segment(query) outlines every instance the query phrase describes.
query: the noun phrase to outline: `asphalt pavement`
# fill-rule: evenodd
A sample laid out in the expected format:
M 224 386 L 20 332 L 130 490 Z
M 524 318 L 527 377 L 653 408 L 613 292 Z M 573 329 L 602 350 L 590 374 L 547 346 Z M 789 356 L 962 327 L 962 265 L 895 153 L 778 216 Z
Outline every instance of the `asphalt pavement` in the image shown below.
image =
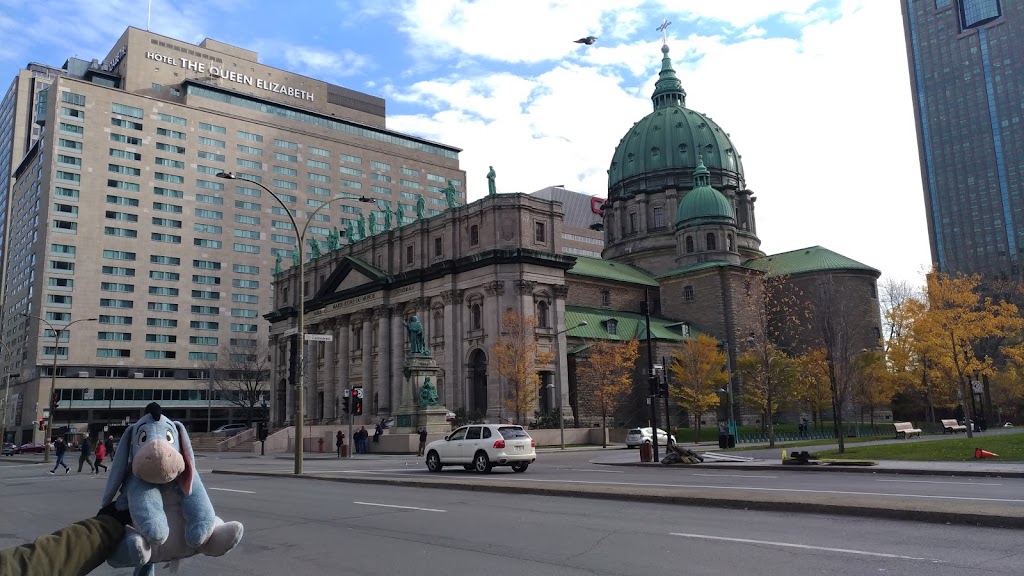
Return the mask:
M 1024 560 L 1019 531 L 861 518 L 844 518 L 791 512 L 770 512 L 590 499 L 581 493 L 571 497 L 531 495 L 507 490 L 501 494 L 468 490 L 433 490 L 378 482 L 360 483 L 319 482 L 287 477 L 262 477 L 209 474 L 202 462 L 203 478 L 219 516 L 244 523 L 246 532 L 238 548 L 222 558 L 198 557 L 182 561 L 182 573 L 258 576 L 284 574 L 341 574 L 361 576 L 420 574 L 426 576 L 529 575 L 548 576 L 685 574 L 706 575 L 754 574 L 768 576 L 896 574 L 911 576 L 1002 576 L 1019 573 Z M 39 466 L 0 466 L 0 547 L 19 544 L 95 513 L 106 478 L 87 475 L 39 476 Z M 92 573 L 101 576 L 130 573 L 104 566 Z M 465 480 L 475 476 L 456 472 L 451 476 Z M 276 458 L 265 463 L 270 466 L 288 464 Z M 395 467 L 391 459 L 379 463 Z

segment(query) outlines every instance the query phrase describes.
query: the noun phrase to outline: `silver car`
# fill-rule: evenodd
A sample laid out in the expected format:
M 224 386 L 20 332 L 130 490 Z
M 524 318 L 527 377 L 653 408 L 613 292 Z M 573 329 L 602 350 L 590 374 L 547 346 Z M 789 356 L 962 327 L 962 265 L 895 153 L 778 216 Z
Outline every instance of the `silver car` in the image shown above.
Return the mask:
M 645 443 L 649 444 L 653 442 L 653 434 L 651 426 L 644 428 L 638 428 L 630 429 L 626 437 L 625 441 L 628 448 L 636 448 Z M 674 436 L 667 434 L 663 429 L 658 429 L 658 444 L 663 446 L 676 443 Z

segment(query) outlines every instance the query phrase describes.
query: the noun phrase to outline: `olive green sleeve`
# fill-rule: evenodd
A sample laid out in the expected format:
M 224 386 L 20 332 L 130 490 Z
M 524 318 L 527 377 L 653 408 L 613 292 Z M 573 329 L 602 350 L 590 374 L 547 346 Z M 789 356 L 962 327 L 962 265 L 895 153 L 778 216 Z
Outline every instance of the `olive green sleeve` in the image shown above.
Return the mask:
M 32 543 L 0 551 L 0 576 L 74 576 L 85 575 L 104 563 L 124 536 L 124 526 L 114 517 L 103 515 L 80 521 L 59 530 L 50 535 L 40 537 Z

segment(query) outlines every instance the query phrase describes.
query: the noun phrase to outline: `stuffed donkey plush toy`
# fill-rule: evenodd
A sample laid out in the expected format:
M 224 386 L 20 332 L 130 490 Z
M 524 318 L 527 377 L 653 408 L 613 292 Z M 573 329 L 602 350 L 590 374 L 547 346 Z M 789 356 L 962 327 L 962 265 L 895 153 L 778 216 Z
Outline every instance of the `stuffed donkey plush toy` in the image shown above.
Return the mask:
M 115 506 L 118 510 L 128 510 L 132 519 L 124 538 L 107 562 L 113 567 L 136 567 L 135 576 L 152 576 L 157 563 L 168 562 L 176 569 L 178 560 L 200 554 L 219 557 L 234 548 L 242 538 L 243 526 L 236 521 L 226 523 L 216 516 L 210 499 L 197 473 L 190 440 L 182 424 L 163 416 L 159 404 L 153 402 L 147 406 L 144 416 L 126 430 L 118 445 L 100 506 L 106 506 L 118 495 Z

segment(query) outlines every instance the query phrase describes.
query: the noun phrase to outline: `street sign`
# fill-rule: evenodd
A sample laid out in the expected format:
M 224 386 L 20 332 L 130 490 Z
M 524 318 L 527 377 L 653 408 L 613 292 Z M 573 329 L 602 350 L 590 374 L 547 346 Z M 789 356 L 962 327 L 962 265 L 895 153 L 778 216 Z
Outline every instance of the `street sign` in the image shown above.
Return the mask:
M 333 334 L 305 334 L 304 338 L 306 341 L 329 342 L 333 341 Z
M 983 387 L 982 382 L 976 380 L 971 382 L 973 392 L 976 394 L 980 394 L 983 393 Z

